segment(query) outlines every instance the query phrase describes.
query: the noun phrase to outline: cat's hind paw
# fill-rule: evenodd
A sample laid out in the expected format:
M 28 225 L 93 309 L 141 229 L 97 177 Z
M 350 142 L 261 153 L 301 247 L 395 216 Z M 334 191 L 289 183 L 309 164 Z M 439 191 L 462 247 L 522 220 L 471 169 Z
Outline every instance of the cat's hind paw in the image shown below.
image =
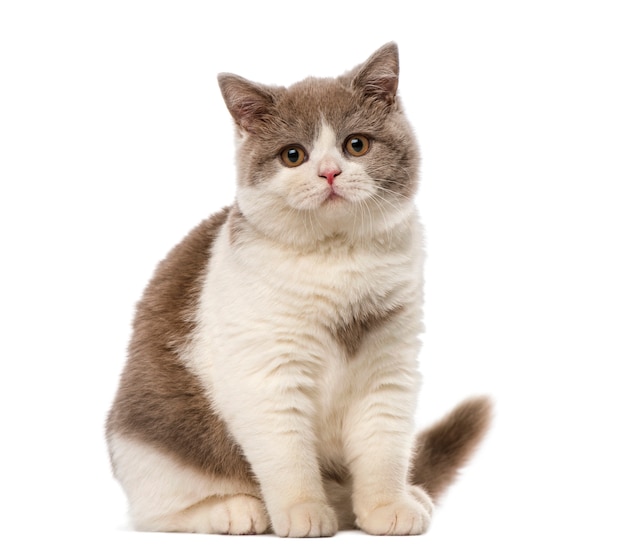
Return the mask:
M 326 504 L 317 502 L 308 502 L 294 505 L 272 519 L 272 523 L 275 534 L 282 537 L 321 537 L 332 536 L 337 532 L 338 526 L 337 518 L 333 509 Z
M 263 534 L 269 527 L 269 521 L 262 503 L 259 499 L 251 496 L 242 494 L 228 497 L 223 501 L 215 505 L 212 509 L 212 525 L 214 529 L 213 533 L 236 535 Z
M 135 527 L 140 530 L 166 532 L 244 535 L 251 534 L 261 534 L 267 532 L 269 528 L 269 520 L 262 501 L 255 497 L 245 494 L 228 496 L 212 496 L 179 512 L 150 519 L 139 520 L 135 517 Z

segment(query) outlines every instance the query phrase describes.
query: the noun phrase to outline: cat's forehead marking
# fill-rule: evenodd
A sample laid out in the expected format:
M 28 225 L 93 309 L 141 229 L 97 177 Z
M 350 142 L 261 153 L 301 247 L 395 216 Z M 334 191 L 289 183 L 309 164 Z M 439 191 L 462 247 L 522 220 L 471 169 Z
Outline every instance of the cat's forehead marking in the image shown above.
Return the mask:
M 315 140 L 314 149 L 322 152 L 326 152 L 334 148 L 335 148 L 337 140 L 336 131 L 322 118 L 319 128 L 319 131 Z
M 341 156 L 337 144 L 337 135 L 335 130 L 322 119 L 318 128 L 318 132 L 313 144 L 310 156 L 311 161 L 318 175 L 325 175 L 325 172 L 341 173 Z

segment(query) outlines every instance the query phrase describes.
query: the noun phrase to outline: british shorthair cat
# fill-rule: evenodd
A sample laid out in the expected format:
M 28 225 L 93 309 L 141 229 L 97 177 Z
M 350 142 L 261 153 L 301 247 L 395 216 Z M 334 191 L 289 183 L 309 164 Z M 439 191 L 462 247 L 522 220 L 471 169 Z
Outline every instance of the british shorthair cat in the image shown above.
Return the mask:
M 415 204 L 419 161 L 418 146 L 397 95 L 399 67 L 397 45 L 390 43 L 377 50 L 367 61 L 338 78 L 308 78 L 287 88 L 261 85 L 232 74 L 221 74 L 218 82 L 237 134 L 237 186 L 234 204 L 199 224 L 160 264 L 137 307 L 127 361 L 107 423 L 107 439 L 114 473 L 127 494 L 133 526 L 139 530 L 237 534 L 273 533 L 292 537 L 331 536 L 339 529 L 358 528 L 370 534 L 411 535 L 427 531 L 434 504 L 481 441 L 490 421 L 490 401 L 481 397 L 464 402 L 439 423 L 416 435 L 413 424 L 420 381 L 417 364 L 422 324 L 424 242 Z

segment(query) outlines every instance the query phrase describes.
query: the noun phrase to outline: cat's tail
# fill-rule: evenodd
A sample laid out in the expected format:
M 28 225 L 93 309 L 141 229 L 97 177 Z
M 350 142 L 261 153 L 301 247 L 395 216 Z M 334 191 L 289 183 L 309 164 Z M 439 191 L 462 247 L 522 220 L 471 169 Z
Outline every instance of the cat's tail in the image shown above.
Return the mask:
M 460 470 L 468 461 L 475 451 L 488 430 L 492 417 L 492 401 L 486 397 L 476 397 L 464 401 L 438 422 L 418 434 L 416 441 L 410 474 L 411 483 L 422 486 L 430 495 L 436 503 L 445 491 L 455 480 Z

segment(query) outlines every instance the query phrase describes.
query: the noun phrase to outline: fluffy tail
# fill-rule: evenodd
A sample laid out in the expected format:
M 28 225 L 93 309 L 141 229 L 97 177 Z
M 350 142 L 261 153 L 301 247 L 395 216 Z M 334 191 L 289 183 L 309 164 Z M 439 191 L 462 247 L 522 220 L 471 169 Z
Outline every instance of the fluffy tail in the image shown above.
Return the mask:
M 460 469 L 466 464 L 475 451 L 488 430 L 492 417 L 492 403 L 488 397 L 478 397 L 464 401 L 445 417 L 417 436 L 410 477 L 413 484 L 422 486 L 436 502 L 456 478 Z

